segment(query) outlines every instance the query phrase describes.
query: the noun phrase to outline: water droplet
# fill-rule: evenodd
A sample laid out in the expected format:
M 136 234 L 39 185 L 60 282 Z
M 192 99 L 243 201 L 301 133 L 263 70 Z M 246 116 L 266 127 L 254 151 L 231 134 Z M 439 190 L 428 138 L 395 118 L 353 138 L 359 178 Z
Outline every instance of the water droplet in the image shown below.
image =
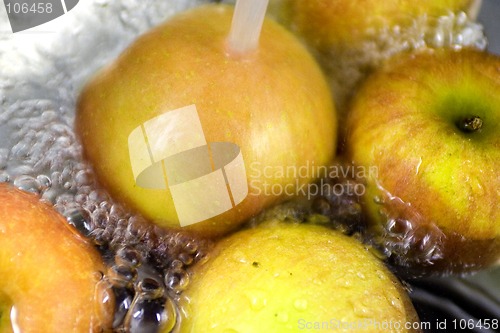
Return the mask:
M 253 289 L 246 292 L 245 291 L 245 296 L 246 296 L 250 303 L 250 308 L 255 311 L 259 311 L 266 307 L 267 303 L 267 295 L 264 291 L 256 289 Z
M 336 282 L 338 286 L 342 288 L 349 289 L 352 287 L 352 282 L 350 278 L 348 277 L 342 277 L 338 279 L 337 280 Z
M 232 256 L 235 261 L 242 263 L 247 263 L 248 261 L 247 257 L 246 256 L 243 252 L 239 251 L 235 251 Z
M 358 301 L 358 302 L 352 302 L 354 314 L 357 316 L 364 318 L 369 318 L 373 316 L 373 310 L 369 307 L 362 303 L 363 302 Z
M 307 300 L 303 299 L 296 299 L 294 302 L 294 308 L 298 310 L 299 311 L 303 311 L 307 310 L 308 304 Z
M 275 316 L 277 321 L 281 323 L 287 323 L 289 319 L 289 315 L 288 312 L 284 311 L 280 311 L 275 314 Z
M 401 300 L 400 299 L 386 293 L 385 297 L 389 304 L 399 313 L 404 313 L 404 306 Z

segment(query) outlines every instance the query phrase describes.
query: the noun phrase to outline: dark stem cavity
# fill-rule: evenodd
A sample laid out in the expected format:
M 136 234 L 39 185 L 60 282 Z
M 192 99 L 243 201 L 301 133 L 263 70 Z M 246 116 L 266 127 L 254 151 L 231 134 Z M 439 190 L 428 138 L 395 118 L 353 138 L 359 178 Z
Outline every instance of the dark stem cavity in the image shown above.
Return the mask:
M 460 120 L 457 125 L 460 130 L 465 133 L 471 133 L 476 132 L 481 130 L 483 126 L 483 120 L 478 116 L 473 116 Z

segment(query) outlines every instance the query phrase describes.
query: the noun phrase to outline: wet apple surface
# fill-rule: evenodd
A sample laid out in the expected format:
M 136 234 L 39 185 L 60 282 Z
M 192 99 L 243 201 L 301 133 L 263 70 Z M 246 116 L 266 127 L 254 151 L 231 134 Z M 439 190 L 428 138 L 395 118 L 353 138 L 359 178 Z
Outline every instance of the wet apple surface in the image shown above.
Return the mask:
M 49 332 L 61 331 L 78 333 L 99 332 L 110 329 L 114 303 L 111 291 L 106 288 L 101 288 L 103 275 L 105 268 L 103 261 L 96 249 L 58 214 L 52 207 L 40 202 L 36 195 L 24 192 L 2 182 L 0 186 L 0 248 L 0 273 L 2 280 L 0 291 L 0 332 L 35 332 L 40 329 Z
M 311 181 L 313 177 L 268 177 L 266 170 L 273 168 L 310 168 L 309 164 L 326 165 L 333 157 L 336 145 L 336 114 L 325 77 L 311 55 L 295 37 L 270 19 L 264 21 L 258 48 L 247 55 L 231 56 L 226 46 L 234 7 L 220 4 L 204 6 L 177 15 L 138 39 L 120 55 L 118 59 L 102 70 L 86 84 L 78 100 L 75 127 L 84 148 L 87 159 L 91 162 L 100 181 L 115 199 L 125 203 L 162 227 L 182 227 L 207 237 L 220 237 L 234 229 L 263 209 L 287 198 L 267 191 L 264 186 L 293 189 Z M 211 142 L 230 142 L 240 148 L 245 171 L 244 180 L 249 184 L 247 193 L 232 209 L 188 225 L 181 224 L 182 212 L 175 203 L 181 201 L 175 195 L 181 191 L 172 186 L 174 176 L 168 177 L 169 189 L 145 188 L 135 181 L 129 155 L 130 133 L 143 123 L 166 113 L 194 104 L 206 139 Z M 199 136 L 192 130 L 183 138 L 181 132 L 171 139 L 148 128 L 147 135 L 153 154 L 160 155 L 152 142 L 156 136 L 162 137 L 160 146 L 193 145 L 192 141 Z M 190 211 L 210 211 L 200 204 L 201 200 L 190 199 L 188 206 Z M 164 169 L 172 174 L 173 162 L 164 161 Z M 181 121 L 176 118 L 177 124 L 172 121 L 167 126 L 178 126 Z M 214 185 L 209 191 L 214 197 L 217 193 Z M 194 196 L 194 187 L 188 190 Z M 191 156 L 190 163 L 197 163 Z M 102 150 L 103 144 L 110 150 Z
M 348 159 L 363 166 L 377 166 L 377 174 L 366 177 L 367 189 L 363 202 L 371 228 L 394 260 L 403 266 L 438 272 L 462 272 L 490 265 L 500 259 L 500 216 L 497 211 L 500 182 L 498 171 L 500 160 L 499 146 L 500 100 L 497 93 L 500 89 L 500 57 L 472 50 L 437 50 L 393 59 L 381 70 L 368 79 L 355 98 L 348 122 L 345 150 Z
M 116 331 L 157 332 L 160 325 L 175 325 L 171 318 L 176 318 L 176 300 L 179 294 L 188 287 L 190 278 L 187 269 L 200 261 L 204 261 L 210 247 L 207 242 L 180 232 L 167 232 L 150 225 L 144 219 L 116 203 L 97 183 L 90 165 L 83 159 L 80 143 L 76 140 L 73 126 L 75 101 L 85 81 L 102 66 L 110 62 L 137 36 L 177 12 L 207 2 L 203 1 L 153 2 L 96 0 L 81 2 L 67 18 L 72 18 L 66 26 L 54 28 L 51 34 L 0 34 L 0 181 L 10 183 L 26 191 L 38 193 L 42 199 L 50 203 L 102 250 L 109 265 L 106 275 L 113 287 L 117 300 L 114 326 Z M 482 298 L 459 287 L 448 295 L 441 295 L 440 299 L 455 300 L 452 306 L 441 308 L 442 312 L 435 310 L 436 288 L 429 288 L 429 283 L 436 281 L 445 284 L 452 279 L 441 278 L 419 285 L 413 298 L 422 320 L 435 320 L 434 316 L 461 319 L 466 318 L 487 319 L 498 312 L 492 304 L 500 304 L 497 269 L 473 281 L 473 289 L 484 288 L 487 296 Z M 316 210 L 331 216 L 328 220 L 341 220 L 348 232 L 358 232 L 360 204 L 355 196 L 332 196 L 329 200 L 316 200 Z M 471 305 L 482 301 L 490 311 L 474 312 Z M 0 20 L 1 31 L 9 31 L 6 22 Z M 495 12 L 487 0 L 490 15 Z M 431 292 L 417 294 L 424 289 Z M 314 223 L 325 222 L 321 218 Z

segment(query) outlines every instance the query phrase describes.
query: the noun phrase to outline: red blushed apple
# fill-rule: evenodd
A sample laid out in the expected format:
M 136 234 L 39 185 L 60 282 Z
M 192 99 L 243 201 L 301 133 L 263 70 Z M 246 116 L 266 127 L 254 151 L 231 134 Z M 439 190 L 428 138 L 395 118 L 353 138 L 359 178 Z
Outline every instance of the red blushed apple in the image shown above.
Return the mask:
M 0 332 L 73 332 L 78 333 L 101 332 L 111 326 L 114 305 L 112 297 L 102 304 L 99 295 L 98 283 L 105 269 L 102 258 L 89 242 L 84 239 L 57 212 L 47 205 L 41 203 L 35 195 L 26 193 L 4 184 L 0 184 L 0 274 L 1 278 L 0 293 Z
M 348 120 L 346 146 L 346 157 L 359 166 L 379 169 L 367 176 L 367 190 L 364 199 L 364 206 L 371 230 L 392 261 L 406 271 L 413 271 L 423 273 L 472 271 L 491 264 L 500 258 L 500 172 L 500 57 L 470 49 L 459 52 L 448 50 L 437 50 L 395 58 L 367 81 L 355 98 Z
M 142 187 L 137 183 L 132 169 L 129 142 L 130 134 L 152 119 L 183 107 L 195 104 L 205 139 L 209 142 L 230 142 L 240 147 L 246 171 L 246 177 L 243 182 L 250 192 L 243 201 L 224 213 L 183 228 L 207 236 L 220 236 L 234 229 L 266 207 L 285 198 L 283 188 L 293 195 L 295 187 L 311 182 L 315 176 L 312 167 L 327 164 L 334 156 L 336 144 L 336 117 L 329 88 L 318 65 L 300 42 L 282 27 L 270 20 L 265 20 L 257 51 L 235 57 L 228 53 L 227 41 L 234 8 L 224 5 L 208 5 L 182 13 L 137 39 L 113 64 L 103 70 L 86 85 L 78 101 L 76 120 L 76 130 L 82 141 L 86 156 L 92 164 L 100 181 L 114 197 L 162 227 L 180 228 L 180 223 L 169 182 L 167 189 L 153 189 Z M 275 176 L 265 170 L 285 170 L 290 169 L 309 168 L 305 177 L 298 179 L 292 175 Z M 158 137 L 168 136 L 179 128 L 175 126 L 158 127 Z M 193 199 L 189 211 L 203 213 L 204 208 Z M 215 195 L 216 188 L 205 187 L 204 199 Z M 161 142 L 165 148 L 179 144 L 176 140 Z M 165 183 L 164 177 L 159 177 L 156 182 Z M 186 168 L 193 163 L 186 161 Z M 194 133 L 189 139 L 197 139 Z M 146 147 L 142 152 L 148 154 Z

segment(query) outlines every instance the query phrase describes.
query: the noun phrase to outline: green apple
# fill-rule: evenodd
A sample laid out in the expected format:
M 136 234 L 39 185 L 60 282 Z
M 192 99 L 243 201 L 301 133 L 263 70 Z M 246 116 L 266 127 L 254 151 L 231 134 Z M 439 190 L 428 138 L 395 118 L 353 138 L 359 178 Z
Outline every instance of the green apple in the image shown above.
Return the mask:
M 110 328 L 113 318 L 114 305 L 111 297 L 101 304 L 97 286 L 105 269 L 102 259 L 93 246 L 81 236 L 57 212 L 47 205 L 41 203 L 35 195 L 22 192 L 5 184 L 0 184 L 0 274 L 2 282 L 0 286 L 0 332 L 99 332 Z
M 355 333 L 361 329 L 371 332 L 415 332 L 419 330 L 406 329 L 405 325 L 418 325 L 418 318 L 406 292 L 398 280 L 373 253 L 355 239 L 333 230 L 318 225 L 279 222 L 275 220 L 269 220 L 263 224 L 234 234 L 216 244 L 206 263 L 195 266 L 189 287 L 183 294 L 180 303 L 182 316 L 180 332 L 236 332 L 240 333 L 269 332 L 275 333 L 312 331 L 325 332 L 336 330 Z
M 355 98 L 347 123 L 346 157 L 362 168 L 376 168 L 377 172 L 368 173 L 364 205 L 372 230 L 393 261 L 407 270 L 419 272 L 459 272 L 475 270 L 492 263 L 500 257 L 500 213 L 498 206 L 500 197 L 500 57 L 469 49 L 461 51 L 440 50 L 399 57 L 368 79 Z
M 180 14 L 139 38 L 112 64 L 103 70 L 86 85 L 78 101 L 76 120 L 76 129 L 83 143 L 86 156 L 92 163 L 99 180 L 112 195 L 160 226 L 179 228 L 180 222 L 170 189 L 149 189 L 138 186 L 132 170 L 129 152 L 129 135 L 151 119 L 189 105 L 195 104 L 205 138 L 209 142 L 230 142 L 240 147 L 246 171 L 244 186 L 248 186 L 248 194 L 243 201 L 224 213 L 183 228 L 207 236 L 219 236 L 233 229 L 263 209 L 293 193 L 295 188 L 313 180 L 314 171 L 303 172 L 306 176 L 298 179 L 291 173 L 279 174 L 277 170 L 308 168 L 328 163 L 334 156 L 336 143 L 336 117 L 331 95 L 323 74 L 314 59 L 293 35 L 271 20 L 265 20 L 257 51 L 241 56 L 233 56 L 226 46 L 234 8 L 226 5 L 207 5 Z M 188 207 L 192 213 L 203 210 L 195 201 Z M 206 188 L 205 197 L 214 195 L 214 188 Z M 166 136 L 173 129 L 159 128 Z
M 474 0 L 424 0 L 420 1 L 406 0 L 388 0 L 384 1 L 372 0 L 353 1 L 349 0 L 275 0 L 273 12 L 292 29 L 300 35 L 309 43 L 320 50 L 326 50 L 332 48 L 351 48 L 362 40 L 373 37 L 373 32 L 397 26 L 403 27 L 413 23 L 412 19 L 423 15 L 436 16 L 446 15 L 450 12 L 466 11 L 472 16 L 476 16 L 480 1 Z

